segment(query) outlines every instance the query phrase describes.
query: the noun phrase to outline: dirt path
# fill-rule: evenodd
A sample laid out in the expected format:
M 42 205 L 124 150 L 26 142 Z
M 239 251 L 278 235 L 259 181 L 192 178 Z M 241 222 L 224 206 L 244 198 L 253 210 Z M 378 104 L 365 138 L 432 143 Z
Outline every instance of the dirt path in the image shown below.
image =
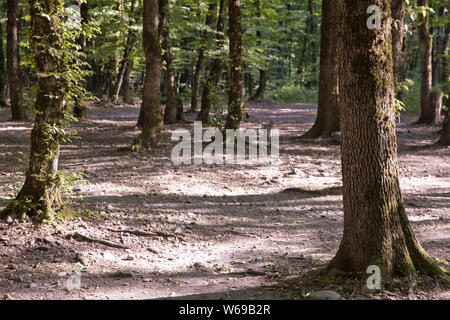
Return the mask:
M 273 121 L 275 128 L 280 130 L 280 164 L 249 166 L 228 165 L 174 166 L 169 156 L 174 143 L 170 141 L 171 131 L 181 127 L 192 129 L 192 125 L 179 125 L 166 128 L 162 147 L 154 154 L 136 154 L 128 151 L 133 138 L 138 132 L 134 127 L 139 110 L 135 107 L 91 108 L 88 119 L 75 125 L 79 138 L 62 148 L 61 167 L 65 172 L 83 172 L 90 183 L 75 187 L 71 205 L 81 217 L 59 224 L 37 228 L 29 223 L 16 221 L 0 222 L 0 295 L 18 299 L 79 299 L 222 298 L 301 298 L 313 289 L 300 283 L 302 276 L 315 271 L 333 256 L 341 238 L 343 220 L 339 145 L 321 142 L 300 142 L 294 139 L 311 126 L 315 116 L 315 106 L 286 105 L 264 102 L 247 105 L 251 120 L 243 126 L 247 128 L 260 128 L 262 122 Z M 436 128 L 406 126 L 413 118 L 404 116 L 398 128 L 402 188 L 409 216 L 418 239 L 432 257 L 448 261 L 450 256 L 450 161 L 450 149 L 429 146 L 437 136 L 432 134 Z M 8 197 L 23 180 L 18 173 L 24 165 L 15 158 L 27 158 L 30 123 L 0 122 L 0 209 L 4 207 Z M 331 288 L 347 298 L 382 298 L 401 299 L 409 297 L 401 293 L 355 294 L 329 284 L 318 284 L 316 289 Z M 448 289 L 432 286 L 427 290 L 423 289 L 410 292 L 409 298 L 450 299 Z M 114 248 L 104 244 L 81 241 L 76 232 L 94 238 L 106 240 L 124 248 Z M 67 279 L 81 271 L 81 290 L 67 290 Z M 7 110 L 0 110 L 0 120 L 7 120 Z M 301 188 L 296 192 L 281 192 L 289 188 Z M 326 190 L 322 192 L 307 192 L 307 190 Z

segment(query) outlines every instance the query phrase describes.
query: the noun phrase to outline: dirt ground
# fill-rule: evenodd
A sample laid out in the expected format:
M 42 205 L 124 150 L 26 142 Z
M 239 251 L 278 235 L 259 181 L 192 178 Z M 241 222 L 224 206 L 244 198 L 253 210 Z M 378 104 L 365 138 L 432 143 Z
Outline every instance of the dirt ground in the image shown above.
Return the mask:
M 26 221 L 13 220 L 0 222 L 0 299 L 152 299 L 159 298 L 192 299 L 304 299 L 313 291 L 328 289 L 336 291 L 345 299 L 450 299 L 450 289 L 429 279 L 409 288 L 393 285 L 398 282 L 383 283 L 382 290 L 372 291 L 364 289 L 364 283 L 350 283 L 346 285 L 320 281 L 320 270 L 335 254 L 342 236 L 343 216 L 341 185 L 340 152 L 337 142 L 300 141 L 296 138 L 308 129 L 315 119 L 316 107 L 302 104 L 288 105 L 266 101 L 247 105 L 250 118 L 243 128 L 259 128 L 270 120 L 280 132 L 280 162 L 276 165 L 173 165 L 170 158 L 172 148 L 175 143 L 170 140 L 172 130 L 180 128 L 192 129 L 192 123 L 166 127 L 161 148 L 145 154 L 132 153 L 129 148 L 139 131 L 134 127 L 140 108 L 129 106 L 108 108 L 94 107 L 89 110 L 88 120 L 74 124 L 79 137 L 62 147 L 60 167 L 64 172 L 84 173 L 88 183 L 75 186 L 68 199 L 78 217 L 58 224 L 50 224 L 38 227 Z M 415 117 L 403 116 L 398 126 L 401 185 L 408 214 L 417 238 L 428 253 L 443 263 L 450 260 L 450 149 L 431 146 L 437 137 L 437 127 L 409 126 Z M 22 170 L 29 151 L 29 134 L 32 123 L 5 122 L 9 116 L 7 109 L 0 111 L 0 210 L 23 183 Z M 81 288 L 68 289 L 67 284 L 80 274 Z

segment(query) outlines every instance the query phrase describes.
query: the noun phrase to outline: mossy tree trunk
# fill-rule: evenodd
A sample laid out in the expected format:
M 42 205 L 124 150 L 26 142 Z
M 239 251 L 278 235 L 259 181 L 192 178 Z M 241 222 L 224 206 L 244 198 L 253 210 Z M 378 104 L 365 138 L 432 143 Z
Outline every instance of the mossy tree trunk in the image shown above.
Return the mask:
M 150 147 L 159 145 L 161 139 L 163 127 L 163 112 L 160 101 L 161 67 L 161 49 L 159 31 L 160 18 L 159 13 L 159 0 L 144 0 L 143 25 L 143 44 L 146 57 L 146 71 L 143 92 L 143 99 L 140 120 L 139 124 L 142 128 L 142 132 L 135 143 L 135 147 L 141 150 L 146 149 Z
M 441 145 L 448 146 L 450 146 L 450 99 L 447 99 L 447 111 L 445 119 L 443 123 L 443 127 L 442 129 L 440 138 L 438 142 L 437 143 Z
M 319 90 L 318 99 L 318 112 L 316 120 L 312 128 L 301 136 L 304 138 L 327 138 L 331 137 L 332 133 L 340 130 L 338 96 L 339 92 L 338 87 L 338 65 L 339 59 L 337 43 L 337 30 L 339 18 L 335 6 L 335 1 L 327 0 L 322 0 L 322 7 L 321 41 L 320 60 Z
M 2 213 L 2 216 L 10 215 L 23 217 L 28 216 L 36 221 L 51 220 L 65 208 L 61 199 L 59 179 L 57 174 L 60 145 L 63 137 L 62 129 L 67 105 L 67 83 L 61 75 L 67 72 L 67 67 L 63 53 L 63 23 L 61 19 L 64 12 L 64 2 L 60 0 L 51 0 L 41 1 L 29 0 L 32 36 L 32 46 L 35 57 L 35 64 L 38 78 L 35 107 L 36 115 L 34 126 L 31 133 L 31 148 L 29 166 L 26 173 L 25 183 L 17 196 Z
M 394 88 L 391 33 L 392 19 L 390 13 L 391 0 L 361 0 L 357 2 L 350 0 L 340 0 L 338 3 L 341 16 L 339 33 L 340 63 L 339 81 L 340 93 L 344 214 L 344 233 L 338 252 L 328 267 L 355 273 L 365 273 L 369 265 L 379 265 L 384 281 L 393 276 L 412 276 L 417 272 L 430 275 L 444 275 L 443 271 L 426 254 L 417 241 L 411 228 L 405 210 L 399 185 L 397 151 L 395 128 Z M 370 30 L 366 26 L 366 9 L 372 5 L 378 5 L 382 13 L 382 28 Z
M 184 116 L 182 102 L 176 85 L 175 74 L 173 67 L 173 60 L 171 51 L 170 28 L 170 9 L 168 0 L 160 0 L 160 32 L 162 43 L 163 54 L 162 58 L 164 65 L 164 89 L 166 96 L 166 106 L 164 114 L 164 124 L 173 124 L 185 117 Z
M 228 105 L 228 114 L 225 127 L 227 129 L 237 129 L 240 127 L 240 123 L 244 114 L 244 90 L 243 67 L 242 44 L 241 8 L 241 4 L 240 0 L 228 0 L 229 12 L 229 30 L 230 50 L 229 54 L 230 64 L 230 85 Z
M 18 20 L 19 6 L 18 0 L 7 0 L 7 14 L 8 18 L 7 23 L 7 67 L 8 73 L 9 93 L 10 99 L 12 120 L 19 121 L 25 121 L 27 118 L 25 107 L 22 100 L 22 85 L 20 77 L 21 71 L 19 53 L 19 41 L 18 37 L 19 33 L 19 24 Z
M 197 118 L 198 121 L 202 121 L 204 124 L 208 123 L 209 118 L 209 114 L 212 106 L 212 99 L 215 92 L 220 79 L 224 63 L 221 57 L 217 56 L 212 60 L 209 70 L 209 74 L 203 86 L 203 89 L 201 103 L 201 110 Z M 220 0 L 219 16 L 217 22 L 217 51 L 221 51 L 224 46 L 224 41 L 225 41 L 223 33 L 225 28 L 226 17 L 227 11 L 227 0 Z

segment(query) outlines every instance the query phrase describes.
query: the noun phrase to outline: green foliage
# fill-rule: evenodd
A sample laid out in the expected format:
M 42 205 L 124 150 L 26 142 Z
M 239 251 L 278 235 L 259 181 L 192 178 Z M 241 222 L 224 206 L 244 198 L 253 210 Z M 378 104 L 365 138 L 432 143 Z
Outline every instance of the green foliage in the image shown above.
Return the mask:
M 279 102 L 288 103 L 306 103 L 317 104 L 317 91 L 308 89 L 292 83 L 290 84 L 286 84 L 281 86 L 273 85 L 269 85 L 267 96 L 269 98 Z

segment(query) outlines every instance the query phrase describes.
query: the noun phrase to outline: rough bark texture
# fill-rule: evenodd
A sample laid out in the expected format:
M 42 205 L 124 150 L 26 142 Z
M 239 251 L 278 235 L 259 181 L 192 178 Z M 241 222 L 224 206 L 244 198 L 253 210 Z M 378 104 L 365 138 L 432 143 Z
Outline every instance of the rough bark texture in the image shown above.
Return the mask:
M 338 84 L 338 75 L 339 71 L 338 67 L 339 59 L 337 43 L 337 37 L 338 17 L 334 1 L 328 0 L 322 0 L 321 48 L 319 85 L 318 108 L 318 114 L 315 123 L 311 129 L 302 136 L 304 138 L 329 138 L 335 132 L 340 130 L 338 95 L 339 91 Z
M 243 68 L 242 45 L 241 7 L 241 3 L 240 0 L 228 0 L 229 8 L 229 28 L 230 50 L 230 85 L 228 107 L 228 114 L 225 129 L 238 129 L 244 113 L 244 93 Z
M 131 75 L 133 67 L 133 61 L 129 61 L 126 65 L 125 74 L 124 72 L 123 82 L 121 90 L 121 95 L 124 102 L 131 105 L 134 105 L 134 101 L 133 99 L 132 92 Z
M 334 259 L 330 262 L 329 267 L 355 273 L 365 273 L 369 265 L 376 265 L 381 268 L 383 282 L 393 276 L 412 276 L 417 272 L 432 275 L 444 275 L 443 271 L 427 256 L 417 241 L 410 226 L 403 204 L 398 175 L 397 147 L 395 129 L 394 84 L 392 54 L 390 0 L 361 0 L 357 2 L 350 0 L 340 0 L 338 4 L 341 17 L 339 34 L 340 62 L 340 75 L 339 79 L 341 116 L 343 189 L 344 207 L 344 234 L 338 251 Z M 382 28 L 371 30 L 366 27 L 366 10 L 371 4 L 381 7 L 382 17 Z
M 418 35 L 419 33 L 419 42 L 421 61 L 421 94 L 420 98 L 421 102 L 421 114 L 417 124 L 426 124 L 430 125 L 434 124 L 433 113 L 432 106 L 429 105 L 429 96 L 431 92 L 432 84 L 432 41 L 429 30 L 429 12 L 427 11 L 425 16 L 420 15 L 419 20 Z M 418 5 L 428 7 L 428 0 L 418 0 Z
M 18 13 L 19 9 L 18 0 L 8 0 L 7 14 L 8 18 L 7 23 L 7 66 L 8 72 L 9 92 L 11 107 L 12 120 L 20 121 L 27 120 L 27 116 L 25 110 L 22 100 L 22 86 L 20 78 L 21 71 L 20 70 L 19 48 L 18 37 L 19 28 L 18 17 Z
M 35 107 L 36 113 L 35 123 L 31 135 L 31 147 L 29 167 L 26 173 L 25 182 L 16 199 L 2 212 L 2 216 L 8 215 L 23 216 L 27 215 L 36 221 L 49 220 L 53 219 L 57 213 L 63 213 L 64 207 L 61 198 L 57 174 L 58 168 L 59 149 L 62 137 L 61 131 L 66 105 L 67 84 L 62 78 L 52 75 L 66 73 L 66 68 L 64 57 L 52 54 L 53 50 L 61 53 L 63 44 L 62 33 L 63 31 L 61 17 L 64 11 L 64 2 L 60 0 L 53 0 L 39 1 L 29 0 L 32 36 L 32 45 L 35 57 L 35 62 L 38 78 Z
M 86 119 L 87 112 L 87 108 L 85 104 L 84 105 L 83 97 L 78 97 L 75 102 L 74 110 L 73 111 L 76 118 L 81 119 Z M 81 23 L 84 25 L 88 23 L 89 19 L 89 6 L 88 1 L 81 3 L 80 8 Z M 87 45 L 87 38 L 85 35 L 81 35 L 80 39 L 79 37 L 78 43 L 80 47 L 80 52 L 85 53 Z M 84 86 L 86 86 L 86 81 L 84 81 Z
M 159 0 L 144 0 L 143 27 L 143 44 L 146 57 L 146 72 L 143 91 L 142 114 L 141 119 L 142 131 L 134 145 L 136 149 L 145 149 L 151 146 L 155 146 L 159 145 L 161 139 L 163 127 L 163 113 L 160 101 L 161 65 L 161 49 L 159 33 Z
M 222 70 L 224 63 L 220 57 L 215 57 L 212 62 L 210 68 L 210 72 L 206 81 L 204 84 L 203 88 L 201 106 L 201 110 L 197 118 L 197 120 L 201 121 L 206 124 L 209 119 L 209 114 L 211 109 L 212 103 L 211 101 L 214 93 L 220 80 Z M 220 4 L 219 15 L 217 25 L 217 51 L 221 50 L 224 45 L 224 38 L 223 33 L 225 26 L 226 17 L 227 9 L 227 0 L 220 0 Z
M 197 110 L 198 100 L 198 94 L 200 87 L 200 77 L 203 64 L 205 56 L 206 45 L 202 45 L 198 52 L 198 55 L 192 81 L 192 85 L 191 108 L 191 112 L 195 112 Z M 216 23 L 217 9 L 218 7 L 217 0 L 209 5 L 208 11 L 205 23 L 206 26 L 212 26 Z M 206 40 L 208 40 L 208 32 L 204 31 L 201 36 Z
M 169 22 L 169 4 L 168 0 L 160 0 L 160 32 L 162 40 L 162 48 L 164 53 L 162 57 L 164 64 L 164 89 L 166 96 L 166 106 L 164 116 L 164 124 L 174 124 L 183 117 L 183 105 L 177 89 L 174 70 L 172 61 L 170 33 Z
M 4 38 L 4 24 L 0 22 L 0 108 L 5 107 L 7 106 L 6 101 L 6 83 L 7 83 L 5 58 L 3 46 Z

